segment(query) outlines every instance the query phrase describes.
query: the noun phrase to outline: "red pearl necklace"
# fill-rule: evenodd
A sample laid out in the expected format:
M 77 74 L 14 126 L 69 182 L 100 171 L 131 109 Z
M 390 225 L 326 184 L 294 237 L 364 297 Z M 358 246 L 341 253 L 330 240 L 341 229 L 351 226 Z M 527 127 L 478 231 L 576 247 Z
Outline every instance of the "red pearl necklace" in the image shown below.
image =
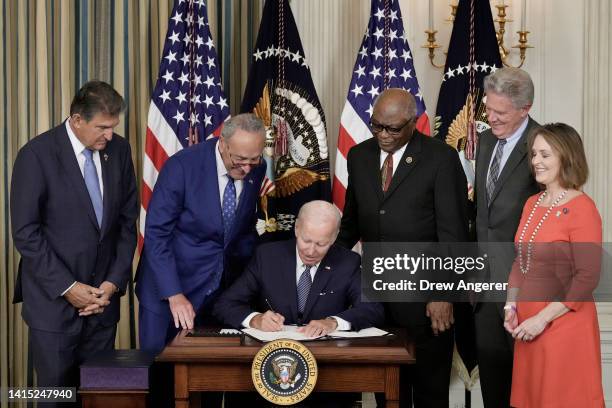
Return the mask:
M 518 245 L 519 259 L 519 264 L 521 272 L 525 274 L 528 272 L 532 255 L 533 243 L 536 235 L 552 211 L 565 196 L 568 192 L 567 188 L 554 200 L 552 204 L 547 210 L 534 229 L 528 242 L 526 261 L 525 266 L 523 262 L 523 256 L 522 245 L 527 230 L 538 207 L 546 196 L 548 192 L 544 191 L 540 196 L 531 211 L 519 237 Z

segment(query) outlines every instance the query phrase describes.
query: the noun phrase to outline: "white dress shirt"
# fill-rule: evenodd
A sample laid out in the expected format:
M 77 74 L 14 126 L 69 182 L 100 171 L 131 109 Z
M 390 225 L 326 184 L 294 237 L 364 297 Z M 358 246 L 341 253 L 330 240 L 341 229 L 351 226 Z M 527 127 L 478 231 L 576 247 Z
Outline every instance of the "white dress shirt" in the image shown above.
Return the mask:
M 86 158 L 83 152 L 86 148 L 76 136 L 70 125 L 70 118 L 65 121 L 66 129 L 76 158 L 82 175 L 84 178 L 84 166 Z M 104 188 L 102 176 L 100 154 L 98 150 L 93 150 L 92 156 L 98 178 L 102 199 L 104 196 Z M 60 296 L 64 296 L 76 283 L 75 280 Z
M 299 280 L 307 265 L 304 264 L 301 259 L 298 251 L 296 246 L 296 285 L 299 281 Z M 336 330 L 351 330 L 351 326 L 350 322 L 336 316 L 332 316 L 337 322 L 337 326 Z M 250 322 L 255 315 L 260 314 L 257 312 L 252 312 L 243 320 L 242 325 L 247 328 L 250 328 Z M 320 262 L 310 267 L 311 280 L 314 282 L 315 276 L 319 266 Z
M 216 163 L 219 191 L 219 196 L 221 207 L 223 209 L 223 195 L 226 187 L 229 181 L 228 177 L 228 172 L 225 166 L 219 151 L 219 143 L 218 140 L 215 149 Z M 234 180 L 234 184 L 236 192 L 236 209 L 238 206 L 242 190 L 243 188 L 243 180 Z
M 503 149 L 502 158 L 501 158 L 498 176 L 500 175 L 508 159 L 521 137 L 527 127 L 529 120 L 528 116 L 524 121 L 519 127 L 510 137 L 506 138 L 506 143 Z M 498 140 L 495 145 L 493 149 L 493 153 L 490 160 L 489 165 L 487 172 L 487 180 L 488 178 L 491 164 L 494 158 L 496 149 L 499 142 Z M 530 155 L 527 157 L 531 157 Z
M 397 168 L 406 148 L 409 142 L 405 144 L 399 149 L 397 150 L 393 153 L 393 174 L 394 174 Z M 380 153 L 380 164 L 379 168 L 380 168 L 382 172 L 382 168 L 383 164 L 389 153 L 384 151 L 381 148 Z
M 68 119 L 65 123 L 68 135 L 81 171 L 82 176 L 84 177 L 84 166 L 86 158 L 83 152 L 86 148 L 76 136 L 69 123 L 71 121 Z M 92 158 L 95 165 L 96 170 L 99 182 L 102 199 L 104 196 L 104 188 L 101 169 L 101 165 L 100 154 L 98 150 L 93 150 Z

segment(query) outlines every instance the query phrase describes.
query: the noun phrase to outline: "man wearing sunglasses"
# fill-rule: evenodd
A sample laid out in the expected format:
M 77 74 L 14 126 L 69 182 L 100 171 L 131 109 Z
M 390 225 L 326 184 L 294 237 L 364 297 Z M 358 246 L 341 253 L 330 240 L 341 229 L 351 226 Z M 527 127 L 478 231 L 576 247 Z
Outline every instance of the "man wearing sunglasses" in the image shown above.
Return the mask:
M 348 182 L 341 228 L 337 242 L 350 249 L 359 241 L 366 242 L 467 242 L 467 182 L 456 151 L 441 141 L 426 136 L 416 130 L 416 105 L 413 95 L 402 89 L 388 89 L 381 93 L 374 104 L 370 127 L 374 137 L 352 147 L 347 156 Z M 453 314 L 452 303 L 431 301 L 426 303 L 387 303 L 391 325 L 406 327 L 416 340 L 416 367 L 402 373 L 402 392 L 399 406 L 410 407 L 413 400 L 415 407 L 447 407 L 453 347 Z
M 147 213 L 143 254 L 139 266 L 136 291 L 140 301 L 139 322 L 141 349 L 157 353 L 181 329 L 193 329 L 198 314 L 198 325 L 216 324 L 210 312 L 219 293 L 230 285 L 241 272 L 252 254 L 256 236 L 256 205 L 265 171 L 261 158 L 265 140 L 265 128 L 261 120 L 252 114 L 239 114 L 225 123 L 221 136 L 183 150 L 168 159 L 159 175 Z

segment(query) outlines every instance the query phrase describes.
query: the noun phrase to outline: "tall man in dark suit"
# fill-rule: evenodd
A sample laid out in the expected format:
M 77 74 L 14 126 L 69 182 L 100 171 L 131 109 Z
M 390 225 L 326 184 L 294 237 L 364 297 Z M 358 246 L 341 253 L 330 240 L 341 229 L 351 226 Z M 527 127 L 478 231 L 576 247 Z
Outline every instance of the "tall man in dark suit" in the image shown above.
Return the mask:
M 237 328 L 251 327 L 266 331 L 277 331 L 282 329 L 283 324 L 306 324 L 301 330 L 310 336 L 320 336 L 336 330 L 358 330 L 383 323 L 383 307 L 377 303 L 361 303 L 361 290 L 360 259 L 358 254 L 334 244 L 340 225 L 340 212 L 330 203 L 323 201 L 312 201 L 303 205 L 299 212 L 295 228 L 296 239 L 265 244 L 257 249 L 251 262 L 239 279 L 221 295 L 214 308 L 215 315 L 223 322 Z
M 348 155 L 348 184 L 343 217 L 338 242 L 349 249 L 360 240 L 367 242 L 467 242 L 467 182 L 456 151 L 444 143 L 424 135 L 415 129 L 416 109 L 414 97 L 403 89 L 389 89 L 382 92 L 375 103 L 370 125 L 374 138 L 369 139 L 352 148 Z M 448 393 L 453 349 L 453 311 L 451 303 L 431 301 L 427 303 L 387 303 L 394 324 L 406 327 L 416 340 L 416 369 L 410 373 L 410 383 L 402 385 L 401 406 L 410 406 L 412 398 L 416 407 L 449 407 Z M 403 373 L 402 382 L 406 381 L 407 373 Z
M 112 349 L 114 345 L 116 324 L 119 319 L 119 297 L 123 294 L 130 276 L 136 240 L 135 222 L 138 211 L 136 185 L 130 147 L 127 141 L 112 131 L 119 124 L 119 114 L 126 107 L 122 97 L 107 83 L 91 80 L 78 91 L 71 104 L 69 118 L 63 123 L 31 140 L 18 152 L 13 171 L 10 202 L 13 239 L 21 257 L 14 301 L 23 303 L 22 315 L 29 327 L 34 362 L 39 386 L 76 386 L 78 381 L 78 365 L 88 356 L 98 351 Z
M 180 328 L 193 329 L 197 311 L 202 323 L 215 324 L 211 320 L 213 305 L 221 290 L 229 286 L 242 271 L 252 255 L 256 236 L 256 204 L 265 171 L 261 158 L 265 140 L 265 129 L 262 121 L 252 114 L 241 114 L 233 117 L 225 123 L 221 136 L 181 151 L 169 158 L 160 172 L 147 213 L 143 254 L 138 269 L 136 292 L 140 301 L 139 320 L 140 348 L 158 353 Z
M 531 78 L 525 71 L 515 68 L 502 68 L 485 78 L 484 85 L 486 96 L 486 111 L 491 128 L 480 135 L 476 156 L 476 171 L 475 186 L 477 213 L 476 218 L 477 240 L 482 243 L 497 242 L 513 243 L 524 204 L 528 197 L 540 191 L 529 169 L 530 154 L 527 150 L 527 135 L 539 126 L 528 114 L 533 102 L 534 88 Z M 514 339 L 503 328 L 504 316 L 503 303 L 480 302 L 475 307 L 476 338 L 481 387 L 485 408 L 509 407 L 512 376 L 513 352 Z M 489 269 L 495 276 L 495 281 L 506 281 L 514 255 L 511 244 L 507 244 L 510 253 L 496 251 L 498 256 L 489 256 Z M 505 262 L 499 261 L 505 257 Z

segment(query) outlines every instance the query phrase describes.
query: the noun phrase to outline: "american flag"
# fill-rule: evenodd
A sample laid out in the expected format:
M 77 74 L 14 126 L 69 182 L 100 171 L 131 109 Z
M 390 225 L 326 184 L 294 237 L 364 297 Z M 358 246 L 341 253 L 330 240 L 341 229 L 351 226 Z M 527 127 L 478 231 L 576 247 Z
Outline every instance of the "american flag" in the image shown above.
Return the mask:
M 346 158 L 350 148 L 372 136 L 369 125 L 375 98 L 386 88 L 404 88 L 415 96 L 417 107 L 417 129 L 425 134 L 429 134 L 429 122 L 422 93 L 418 83 L 413 63 L 413 59 L 404 28 L 398 0 L 372 0 L 369 23 L 356 60 L 347 98 L 341 117 L 332 194 L 334 204 L 343 211 L 348 176 L 346 164 Z
M 229 116 L 229 107 L 223 92 L 220 78 L 218 60 L 208 23 L 206 4 L 204 0 L 175 0 L 172 16 L 169 20 L 167 33 L 156 86 L 153 92 L 149 109 L 143 164 L 142 203 L 140 217 L 139 248 L 142 248 L 146 213 L 159 172 L 166 160 L 176 152 L 212 135 L 219 135 L 223 123 Z

